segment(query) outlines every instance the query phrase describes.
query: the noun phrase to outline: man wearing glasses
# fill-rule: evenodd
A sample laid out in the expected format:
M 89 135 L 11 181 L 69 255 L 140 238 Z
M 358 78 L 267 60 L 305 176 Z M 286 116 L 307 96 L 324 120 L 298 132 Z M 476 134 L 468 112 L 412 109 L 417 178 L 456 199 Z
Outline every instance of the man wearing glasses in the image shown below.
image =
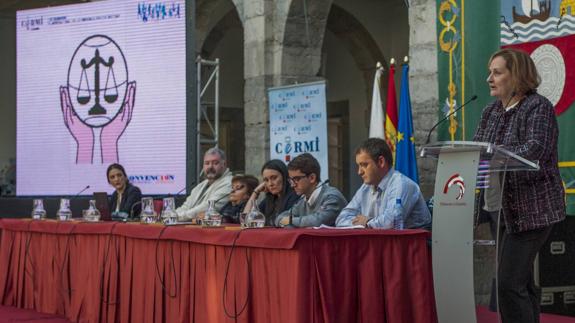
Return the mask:
M 336 217 L 347 202 L 341 193 L 335 188 L 328 185 L 328 180 L 322 183 L 320 177 L 321 169 L 318 161 L 309 153 L 305 153 L 296 157 L 288 164 L 289 182 L 296 193 L 301 197 L 291 209 L 283 212 L 276 218 L 276 226 L 286 226 L 290 224 L 296 227 L 304 227 L 319 226 L 322 224 L 334 226 Z
M 377 138 L 369 138 L 356 151 L 356 162 L 358 166 L 358 172 L 364 183 L 358 190 L 350 202 L 341 212 L 336 220 L 336 225 L 341 227 L 356 225 L 372 228 L 388 229 L 393 227 L 393 210 L 395 202 L 400 199 L 403 210 L 403 220 L 405 228 L 429 228 L 431 224 L 431 216 L 417 183 L 393 169 L 393 157 L 390 149 L 384 140 Z

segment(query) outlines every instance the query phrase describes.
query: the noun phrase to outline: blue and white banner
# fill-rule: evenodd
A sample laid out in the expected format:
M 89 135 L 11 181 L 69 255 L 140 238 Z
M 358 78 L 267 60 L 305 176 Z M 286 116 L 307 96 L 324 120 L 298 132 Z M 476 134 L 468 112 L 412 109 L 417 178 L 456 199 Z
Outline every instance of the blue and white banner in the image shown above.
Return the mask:
M 287 163 L 299 154 L 306 152 L 310 153 L 319 161 L 321 168 L 321 180 L 328 180 L 328 155 L 325 81 L 272 88 L 268 89 L 270 128 L 270 159 L 280 159 Z

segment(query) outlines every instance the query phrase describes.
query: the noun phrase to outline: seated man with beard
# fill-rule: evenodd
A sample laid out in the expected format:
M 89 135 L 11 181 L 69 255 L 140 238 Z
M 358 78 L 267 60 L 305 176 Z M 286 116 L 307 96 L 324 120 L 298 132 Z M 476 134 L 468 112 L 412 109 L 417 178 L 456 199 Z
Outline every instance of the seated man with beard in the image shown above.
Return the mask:
M 208 207 L 208 201 L 212 200 L 215 201 L 215 209 L 219 211 L 228 201 L 228 196 L 231 191 L 231 185 L 232 175 L 227 166 L 225 152 L 218 148 L 211 148 L 204 154 L 203 167 L 203 172 L 205 175 L 205 180 L 200 183 L 193 189 L 183 205 L 176 209 L 179 221 L 189 221 L 198 217 L 202 218 L 204 213 Z

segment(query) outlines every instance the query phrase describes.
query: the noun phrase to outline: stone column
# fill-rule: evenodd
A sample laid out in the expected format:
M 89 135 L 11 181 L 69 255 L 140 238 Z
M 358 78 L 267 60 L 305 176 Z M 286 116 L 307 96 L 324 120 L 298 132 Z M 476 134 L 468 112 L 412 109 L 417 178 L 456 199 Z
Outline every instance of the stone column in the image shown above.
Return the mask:
M 436 5 L 436 0 L 411 0 L 409 11 L 409 26 L 410 30 L 409 41 L 410 71 L 410 91 L 417 152 L 425 142 L 428 131 L 438 120 L 437 112 L 439 107 L 438 84 L 437 44 L 436 29 L 437 14 Z M 435 176 L 436 162 L 428 158 L 419 158 L 418 162 L 421 190 L 426 198 L 432 196 Z M 432 141 L 436 138 L 436 134 L 432 134 Z
M 242 7 L 241 14 L 244 27 L 244 109 L 246 162 L 245 171 L 249 174 L 260 175 L 261 166 L 269 159 L 269 117 L 267 91 L 269 87 L 281 86 L 318 80 L 317 75 L 321 62 L 321 50 L 329 6 L 331 0 L 313 1 L 307 1 L 308 27 L 305 26 L 306 21 L 302 13 L 302 0 L 286 1 L 260 0 L 251 0 L 241 2 Z M 234 0 L 236 7 L 240 6 L 240 0 Z
M 259 175 L 261 167 L 269 157 L 269 124 L 266 89 L 272 84 L 271 77 L 268 73 L 269 69 L 269 49 L 267 44 L 270 20 L 273 15 L 273 2 L 268 0 L 243 1 L 244 45 L 244 111 L 245 133 L 245 170 L 247 174 Z

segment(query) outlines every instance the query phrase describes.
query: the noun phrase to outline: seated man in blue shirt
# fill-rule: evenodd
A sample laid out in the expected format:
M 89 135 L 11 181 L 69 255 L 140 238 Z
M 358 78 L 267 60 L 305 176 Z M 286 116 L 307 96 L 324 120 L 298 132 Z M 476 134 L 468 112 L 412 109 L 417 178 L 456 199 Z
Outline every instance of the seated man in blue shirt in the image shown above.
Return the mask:
M 356 193 L 351 201 L 341 212 L 336 220 L 336 226 L 343 226 L 360 225 L 370 228 L 377 228 L 388 229 L 393 227 L 393 209 L 397 199 L 401 199 L 404 213 L 403 218 L 405 228 L 422 228 L 429 229 L 431 225 L 431 216 L 418 185 L 408 177 L 393 169 L 393 157 L 390 149 L 384 140 L 377 138 L 369 138 L 356 151 L 356 162 L 358 166 L 358 172 L 364 183 Z

